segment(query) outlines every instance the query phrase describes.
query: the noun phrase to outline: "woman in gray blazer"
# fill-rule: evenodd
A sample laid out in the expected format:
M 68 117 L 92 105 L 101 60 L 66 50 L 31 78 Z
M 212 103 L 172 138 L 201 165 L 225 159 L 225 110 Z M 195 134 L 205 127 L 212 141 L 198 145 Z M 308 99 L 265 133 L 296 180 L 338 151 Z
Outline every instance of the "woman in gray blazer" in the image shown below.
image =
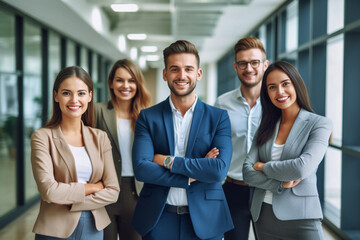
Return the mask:
M 109 240 L 116 240 L 119 234 L 120 240 L 140 240 L 141 236 L 137 233 L 131 225 L 132 218 L 139 194 L 143 184 L 135 180 L 132 165 L 132 158 L 131 153 L 133 141 L 135 123 L 141 110 L 149 106 L 150 102 L 150 95 L 145 87 L 145 81 L 141 71 L 137 65 L 131 61 L 126 59 L 116 61 L 109 74 L 108 83 L 111 99 L 109 102 L 96 103 L 95 108 L 95 127 L 105 130 L 111 142 L 113 158 L 120 186 L 121 191 L 117 202 L 106 207 L 108 213 L 111 219 L 111 223 L 104 231 L 104 239 Z
M 316 171 L 326 152 L 331 134 L 332 124 L 328 118 L 314 114 L 311 108 L 305 84 L 297 70 L 290 64 L 286 62 L 275 62 L 269 66 L 264 75 L 261 90 L 261 101 L 263 112 L 262 119 L 254 142 L 243 166 L 244 181 L 255 187 L 251 208 L 251 212 L 255 223 L 255 229 L 260 240 L 281 239 L 296 239 L 309 240 L 323 239 L 321 221 L 323 217 L 316 184 Z
M 68 239 L 77 240 L 103 240 L 103 229 L 111 222 L 104 206 L 116 201 L 119 194 L 119 186 L 112 158 L 110 142 L 105 132 L 91 127 L 94 119 L 93 100 L 93 84 L 91 78 L 82 68 L 74 66 L 61 70 L 54 83 L 53 92 L 53 113 L 51 118 L 45 126 L 32 134 L 31 141 L 31 160 L 33 173 L 41 198 L 39 213 L 33 230 L 36 240 Z

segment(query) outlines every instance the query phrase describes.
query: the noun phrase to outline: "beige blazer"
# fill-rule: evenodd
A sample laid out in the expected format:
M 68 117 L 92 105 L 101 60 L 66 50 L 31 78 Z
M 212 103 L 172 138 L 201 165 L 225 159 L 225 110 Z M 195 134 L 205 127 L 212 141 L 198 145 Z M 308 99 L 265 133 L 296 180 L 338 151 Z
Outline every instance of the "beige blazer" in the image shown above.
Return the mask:
M 96 193 L 85 196 L 85 188 L 83 183 L 78 183 L 74 158 L 62 133 L 60 127 L 54 128 L 41 128 L 33 133 L 31 139 L 31 158 L 33 173 L 41 198 L 40 210 L 32 232 L 39 234 L 62 238 L 67 238 L 72 234 L 78 223 L 82 210 L 91 210 L 94 217 L 97 230 L 101 230 L 111 223 L 104 206 L 112 203 L 116 201 L 120 190 L 113 162 L 110 142 L 105 132 L 82 125 L 82 132 L 85 146 L 91 161 L 93 171 L 89 183 L 95 183 L 101 180 L 106 188 Z
M 113 158 L 119 181 L 119 185 L 121 182 L 121 165 L 122 167 L 120 148 L 118 140 L 117 129 L 117 124 L 116 113 L 111 101 L 107 102 L 95 103 L 95 117 L 96 119 L 95 123 L 95 127 L 105 131 L 107 133 L 112 145 Z M 137 181 L 135 178 L 135 184 L 137 195 L 139 195 L 143 186 L 143 182 Z

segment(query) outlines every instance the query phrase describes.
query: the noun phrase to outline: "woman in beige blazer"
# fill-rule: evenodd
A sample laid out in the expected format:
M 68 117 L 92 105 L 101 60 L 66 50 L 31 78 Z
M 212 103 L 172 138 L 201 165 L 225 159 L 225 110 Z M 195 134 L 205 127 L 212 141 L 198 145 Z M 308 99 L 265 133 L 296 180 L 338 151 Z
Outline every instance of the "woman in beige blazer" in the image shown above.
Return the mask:
M 104 206 L 116 201 L 120 190 L 112 158 L 110 142 L 105 132 L 92 128 L 94 116 L 93 103 L 93 84 L 90 77 L 82 68 L 73 66 L 63 69 L 58 75 L 54 83 L 53 92 L 53 113 L 51 118 L 45 126 L 32 134 L 31 143 L 31 160 L 34 177 L 41 196 L 40 210 L 33 230 L 36 234 L 34 239 L 50 239 L 103 240 L 103 229 L 111 222 Z
M 145 80 L 138 66 L 130 60 L 124 59 L 117 61 L 113 66 L 109 74 L 108 80 L 108 84 L 111 100 L 107 102 L 95 103 L 95 127 L 105 130 L 111 142 L 113 158 L 119 182 L 121 188 L 121 192 L 117 202 L 106 207 L 112 223 L 104 230 L 104 239 L 109 240 L 116 240 L 118 236 L 123 240 L 136 240 L 142 238 L 132 227 L 131 222 L 139 194 L 143 184 L 135 180 L 132 165 L 132 159 L 131 152 L 133 141 L 135 123 L 141 109 L 148 107 L 150 103 L 150 96 L 145 87 Z
M 316 171 L 324 156 L 328 147 L 332 126 L 330 119 L 313 113 L 309 100 L 305 84 L 295 67 L 286 62 L 275 62 L 269 66 L 264 74 L 260 96 L 263 112 L 261 122 L 252 146 L 243 166 L 244 181 L 256 188 L 252 200 L 251 211 L 258 239 L 262 240 L 279 239 L 306 240 L 318 240 L 323 239 L 321 221 L 323 217 L 317 187 Z

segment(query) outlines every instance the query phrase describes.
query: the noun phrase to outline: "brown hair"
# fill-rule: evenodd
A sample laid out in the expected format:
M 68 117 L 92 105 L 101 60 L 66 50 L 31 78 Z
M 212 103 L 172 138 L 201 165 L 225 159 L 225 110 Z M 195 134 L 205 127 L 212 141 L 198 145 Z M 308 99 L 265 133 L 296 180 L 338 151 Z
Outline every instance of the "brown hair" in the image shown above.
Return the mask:
M 268 76 L 272 71 L 277 70 L 283 71 L 284 73 L 288 75 L 295 88 L 297 98 L 296 100 L 299 106 L 304 109 L 310 112 L 314 112 L 311 107 L 307 91 L 306 86 L 300 74 L 294 66 L 287 62 L 283 61 L 275 62 L 268 67 L 264 74 L 261 88 L 260 97 L 262 108 L 262 117 L 260 125 L 257 133 L 256 140 L 256 144 L 259 146 L 265 143 L 271 138 L 274 132 L 277 121 L 281 118 L 281 110 L 274 105 L 271 101 L 268 94 L 266 84 L 266 80 Z
M 240 51 L 252 49 L 256 48 L 261 50 L 264 54 L 266 57 L 266 52 L 263 45 L 259 39 L 254 37 L 248 37 L 240 39 L 234 46 L 235 56 L 235 61 L 237 60 L 236 58 L 236 54 Z
M 163 50 L 163 53 L 165 68 L 167 68 L 167 61 L 169 56 L 174 54 L 181 53 L 187 53 L 194 54 L 197 60 L 197 66 L 198 68 L 200 64 L 200 60 L 197 48 L 196 49 L 195 45 L 188 41 L 184 40 L 178 40 Z
M 89 75 L 85 70 L 80 67 L 76 66 L 71 66 L 63 69 L 59 72 L 55 80 L 53 87 L 53 111 L 50 120 L 46 123 L 44 127 L 51 128 L 57 127 L 61 123 L 62 119 L 62 115 L 59 103 L 55 101 L 55 92 L 58 93 L 59 88 L 62 82 L 67 79 L 71 77 L 75 77 L 80 79 L 87 85 L 89 92 L 92 92 L 92 98 L 88 105 L 87 109 L 81 118 L 84 124 L 84 125 L 88 126 L 93 127 L 94 123 L 94 110 L 93 95 L 94 97 L 93 88 L 93 83 Z
M 149 93 L 146 88 L 145 79 L 139 67 L 135 63 L 130 60 L 126 59 L 122 59 L 115 62 L 109 74 L 108 79 L 108 85 L 112 103 L 115 105 L 116 103 L 116 97 L 112 88 L 110 88 L 115 76 L 115 74 L 118 68 L 123 68 L 127 70 L 132 76 L 135 79 L 137 88 L 136 94 L 132 100 L 131 109 L 130 108 L 131 114 L 131 118 L 132 122 L 131 126 L 134 131 L 136 121 L 139 114 L 142 109 L 149 107 L 151 98 Z

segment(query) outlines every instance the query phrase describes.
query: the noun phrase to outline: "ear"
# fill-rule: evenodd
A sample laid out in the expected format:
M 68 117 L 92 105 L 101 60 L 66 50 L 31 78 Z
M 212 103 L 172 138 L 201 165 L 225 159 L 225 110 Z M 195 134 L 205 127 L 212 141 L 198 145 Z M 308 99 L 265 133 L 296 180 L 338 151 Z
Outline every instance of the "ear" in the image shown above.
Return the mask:
M 166 81 L 167 81 L 166 73 L 166 69 L 164 67 L 163 72 L 163 80 Z
M 264 65 L 264 72 L 265 72 L 269 65 L 269 61 L 267 60 L 265 60 Z
M 92 93 L 94 92 L 90 91 L 89 94 L 89 101 L 87 102 L 91 102 L 92 98 Z
M 202 73 L 203 73 L 201 68 L 199 68 L 197 72 L 197 81 L 200 81 L 202 77 Z
M 235 72 L 237 72 L 237 63 L 235 61 L 233 64 Z
M 53 92 L 55 102 L 59 102 L 58 97 L 58 95 L 56 91 Z

